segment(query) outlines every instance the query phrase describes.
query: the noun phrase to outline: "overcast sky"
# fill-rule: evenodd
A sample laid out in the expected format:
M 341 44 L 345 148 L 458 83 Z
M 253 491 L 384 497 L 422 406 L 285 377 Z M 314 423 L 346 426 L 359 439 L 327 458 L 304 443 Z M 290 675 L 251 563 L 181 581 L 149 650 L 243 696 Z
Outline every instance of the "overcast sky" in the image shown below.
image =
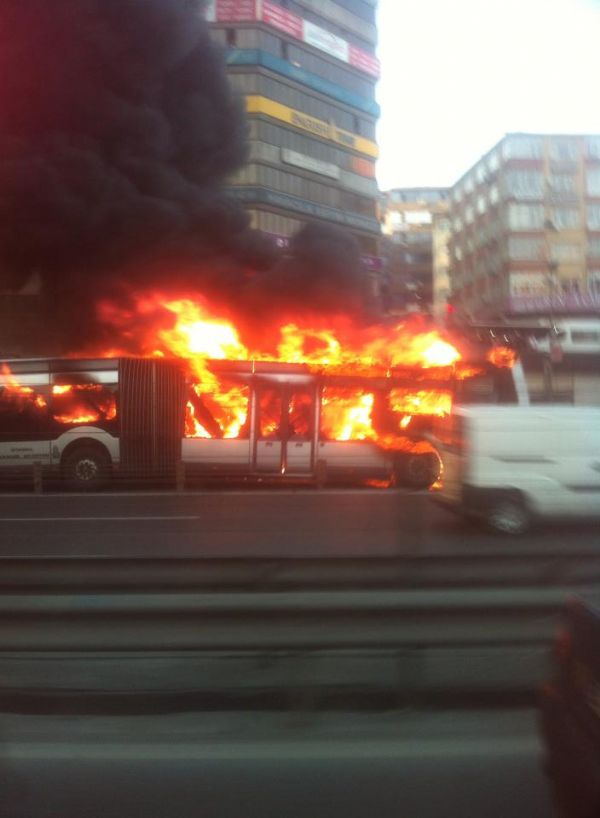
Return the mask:
M 600 133 L 600 0 L 379 0 L 379 55 L 383 72 L 377 91 L 382 110 L 378 131 L 380 151 L 378 178 L 381 189 L 415 186 L 450 186 L 483 154 L 487 152 L 506 132 Z

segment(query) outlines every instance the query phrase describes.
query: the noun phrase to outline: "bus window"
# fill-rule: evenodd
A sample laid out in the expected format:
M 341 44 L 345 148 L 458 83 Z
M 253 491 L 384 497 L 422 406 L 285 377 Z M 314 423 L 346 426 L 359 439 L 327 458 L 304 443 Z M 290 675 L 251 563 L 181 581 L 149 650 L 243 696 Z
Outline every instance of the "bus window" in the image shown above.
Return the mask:
M 259 391 L 259 400 L 258 404 L 259 414 L 258 437 L 262 439 L 280 439 L 281 435 L 282 397 L 279 390 L 274 388 L 266 388 Z
M 310 440 L 312 436 L 313 423 L 314 403 L 313 399 L 310 393 L 306 391 L 292 391 L 289 397 L 288 410 L 288 431 L 289 437 L 299 440 Z
M 249 386 L 232 378 L 220 378 L 213 390 L 207 392 L 201 384 L 192 384 L 186 410 L 186 437 L 226 439 L 247 439 L 249 435 Z
M 90 383 L 66 382 L 64 378 L 57 377 L 51 388 L 51 416 L 56 423 L 67 426 L 104 423 L 114 420 L 117 416 L 116 393 L 116 385 L 110 386 L 106 384 Z
M 327 386 L 323 388 L 321 403 L 321 414 L 320 437 L 325 440 L 335 440 L 340 441 L 373 439 L 377 436 L 373 426 L 372 414 L 375 401 L 374 392 L 368 392 L 361 388 L 340 388 Z
M 33 386 L 24 386 L 8 383 L 10 384 L 0 384 L 0 436 L 5 439 L 12 440 L 24 440 L 48 437 L 48 418 L 47 399 L 41 390 Z

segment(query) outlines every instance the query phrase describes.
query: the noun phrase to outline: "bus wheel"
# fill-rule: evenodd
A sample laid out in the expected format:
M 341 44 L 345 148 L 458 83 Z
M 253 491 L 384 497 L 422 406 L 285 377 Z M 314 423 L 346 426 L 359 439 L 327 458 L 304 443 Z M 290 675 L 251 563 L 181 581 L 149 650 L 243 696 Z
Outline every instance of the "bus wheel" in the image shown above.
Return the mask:
M 516 536 L 521 534 L 528 530 L 531 524 L 531 516 L 522 499 L 515 496 L 508 496 L 504 497 L 499 497 L 491 503 L 485 513 L 485 521 L 489 528 L 494 532 Z
M 409 486 L 420 489 L 427 488 L 437 481 L 440 474 L 440 467 L 439 458 L 431 452 L 422 454 L 409 455 L 404 469 L 405 479 Z
M 82 447 L 74 450 L 67 455 L 64 465 L 64 472 L 69 485 L 73 490 L 95 490 L 103 486 L 107 481 L 110 470 L 110 462 L 107 454 L 101 449 L 94 447 Z

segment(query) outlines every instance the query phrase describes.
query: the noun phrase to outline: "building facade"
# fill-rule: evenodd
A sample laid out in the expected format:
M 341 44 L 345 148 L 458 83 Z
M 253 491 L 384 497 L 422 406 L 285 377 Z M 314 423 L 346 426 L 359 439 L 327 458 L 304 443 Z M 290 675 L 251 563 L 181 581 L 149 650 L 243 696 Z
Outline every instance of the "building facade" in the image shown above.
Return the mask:
M 447 266 L 444 262 L 445 248 L 443 244 L 447 237 L 447 211 L 449 190 L 445 188 L 404 188 L 387 191 L 381 195 L 381 216 L 389 294 L 391 312 L 419 312 L 436 315 L 442 308 L 438 300 L 447 295 L 436 278 L 447 274 Z
M 231 193 L 243 201 L 255 228 L 274 236 L 282 246 L 308 220 L 320 220 L 348 228 L 357 237 L 363 255 L 376 267 L 378 263 L 380 229 L 377 214 L 378 191 L 375 176 L 376 145 L 375 129 L 380 110 L 375 100 L 375 88 L 380 68 L 375 56 L 376 32 L 375 17 L 377 0 L 216 0 L 208 5 L 207 16 L 214 36 L 227 50 L 228 75 L 235 90 L 244 95 L 249 127 L 249 162 L 229 181 Z
M 528 319 L 543 316 L 600 314 L 600 135 L 583 135 L 508 134 L 470 169 L 451 189 L 450 202 L 451 235 L 450 240 L 450 273 L 453 304 L 461 318 L 473 321 Z

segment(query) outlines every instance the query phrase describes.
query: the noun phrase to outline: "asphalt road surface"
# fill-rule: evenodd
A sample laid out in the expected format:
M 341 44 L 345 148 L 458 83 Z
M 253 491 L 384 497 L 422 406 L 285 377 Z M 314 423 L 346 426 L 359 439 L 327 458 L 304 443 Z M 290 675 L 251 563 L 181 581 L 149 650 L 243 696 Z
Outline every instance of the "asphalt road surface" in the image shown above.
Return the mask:
M 147 818 L 239 818 L 245 816 L 300 818 L 441 818 L 549 818 L 552 814 L 547 785 L 543 775 L 535 715 L 528 711 L 424 713 L 408 712 L 372 714 L 340 713 L 313 715 L 261 713 L 195 714 L 143 717 L 0 716 L 0 745 L 1 815 L 12 818 L 121 818 L 138 815 Z
M 597 525 L 555 525 L 540 528 L 517 540 L 492 534 L 476 526 L 467 524 L 435 504 L 427 492 L 363 489 L 253 489 L 187 492 L 147 492 L 80 494 L 0 494 L 0 556 L 60 556 L 65 555 L 211 557 L 223 556 L 240 557 L 335 557 L 470 553 L 483 548 L 486 552 L 524 549 L 550 551 L 600 548 Z

